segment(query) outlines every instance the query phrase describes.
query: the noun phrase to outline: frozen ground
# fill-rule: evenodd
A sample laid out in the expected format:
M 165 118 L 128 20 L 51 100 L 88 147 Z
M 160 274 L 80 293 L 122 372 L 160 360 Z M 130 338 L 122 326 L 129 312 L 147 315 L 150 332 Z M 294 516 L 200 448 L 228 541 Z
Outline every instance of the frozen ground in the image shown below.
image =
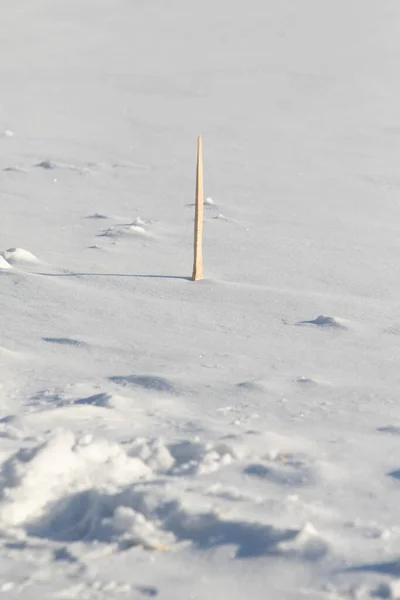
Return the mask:
M 1 0 L 0 21 L 0 596 L 11 599 L 264 600 L 400 598 L 400 312 L 399 308 L 400 138 L 400 5 L 398 0 L 250 0 L 246 3 L 226 0 L 153 0 Z M 205 281 L 191 283 L 195 153 L 197 134 L 203 133 L 206 195 L 211 198 L 205 209 Z

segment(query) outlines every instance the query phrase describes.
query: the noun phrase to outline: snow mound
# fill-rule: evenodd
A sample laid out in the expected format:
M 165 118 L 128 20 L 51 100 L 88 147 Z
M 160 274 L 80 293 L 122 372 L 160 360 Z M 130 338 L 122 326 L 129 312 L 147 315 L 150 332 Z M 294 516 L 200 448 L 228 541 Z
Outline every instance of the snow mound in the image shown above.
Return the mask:
M 116 238 L 124 236 L 139 237 L 149 237 L 150 233 L 142 226 L 133 224 L 126 226 L 122 227 L 112 226 L 102 231 L 99 235 L 102 237 L 107 237 Z
M 74 500 L 79 494 L 80 504 L 91 505 L 94 497 L 97 503 L 111 491 L 121 493 L 125 488 L 157 474 L 181 475 L 190 473 L 205 474 L 231 463 L 236 456 L 234 449 L 224 444 L 205 444 L 185 440 L 168 445 L 159 440 L 138 439 L 124 446 L 101 439 L 95 440 L 90 436 L 76 438 L 70 431 L 56 433 L 46 442 L 32 448 L 20 450 L 4 462 L 0 474 L 0 491 L 2 502 L 0 508 L 0 524 L 4 527 L 24 526 L 39 521 L 43 524 L 48 518 L 48 508 L 59 502 L 58 515 L 60 507 L 65 508 L 67 515 L 61 516 L 64 520 L 78 508 Z M 104 393 L 82 400 L 77 403 L 104 406 L 113 399 Z
M 104 237 L 118 237 L 122 235 L 122 234 L 121 230 L 118 229 L 113 226 L 110 227 L 102 231 L 99 235 L 99 236 Z
M 45 160 L 33 165 L 36 167 L 41 168 L 47 170 L 52 170 L 58 167 L 57 166 L 54 162 L 53 162 L 50 160 Z
M 278 378 L 270 379 L 260 379 L 246 380 L 235 384 L 236 389 L 243 393 L 262 394 L 268 393 L 279 394 L 283 393 L 289 390 L 290 386 L 286 380 Z
M 304 376 L 299 376 L 296 380 L 296 382 L 306 386 L 317 385 L 318 382 L 314 379 L 310 377 Z
M 28 251 L 21 248 L 11 248 L 1 253 L 1 255 L 8 263 L 13 264 L 37 264 L 39 261 L 35 255 Z
M 4 460 L 0 473 L 0 528 L 11 533 L 23 530 L 21 534 L 64 543 L 77 541 L 109 544 L 120 551 L 137 545 L 152 550 L 167 550 L 173 546 L 178 550 L 188 543 L 202 550 L 224 546 L 232 547 L 236 558 L 280 555 L 291 559 L 320 560 L 331 550 L 328 542 L 309 524 L 292 527 L 277 527 L 265 522 L 263 513 L 258 517 L 251 513 L 243 513 L 241 502 L 253 502 L 251 495 L 243 495 L 236 487 L 209 487 L 209 474 L 243 460 L 243 452 L 235 442 L 204 442 L 185 439 L 167 443 L 160 439 L 135 439 L 122 445 L 88 435 L 78 438 L 70 431 L 58 431 L 49 440 L 30 448 L 22 449 Z M 217 506 L 210 506 L 210 498 L 221 503 L 234 499 L 238 506 L 237 514 L 230 506 L 228 512 Z M 101 405 L 106 397 L 99 397 L 85 400 Z M 187 485 L 187 476 L 191 476 L 191 486 Z
M 131 224 L 131 226 L 141 226 L 145 225 L 145 221 L 143 221 L 140 217 L 136 217 Z
M 131 224 L 127 230 L 127 231 L 137 235 L 141 235 L 145 236 L 149 235 L 148 231 L 143 227 L 139 225 L 133 224 L 132 225 Z
M 125 406 L 125 399 L 119 396 L 114 395 L 109 393 L 99 393 L 86 397 L 77 399 L 74 402 L 75 405 L 82 405 L 93 406 L 101 408 L 117 408 Z
M 90 409 L 92 407 L 102 409 L 119 409 L 123 410 L 132 406 L 132 399 L 118 395 L 105 392 L 99 392 L 84 394 L 68 389 L 51 388 L 46 390 L 41 390 L 30 397 L 32 410 L 49 410 L 79 406 L 81 413 L 86 406 Z
M 166 550 L 180 542 L 188 542 L 203 550 L 224 546 L 233 546 L 236 559 L 271 555 L 317 560 L 323 557 L 329 550 L 329 545 L 310 525 L 298 528 L 277 528 L 261 521 L 229 518 L 225 518 L 216 510 L 206 510 L 192 506 L 166 488 L 164 482 L 154 482 L 150 487 L 142 483 L 134 484 L 120 491 L 110 489 L 92 489 L 72 494 L 53 503 L 44 517 L 28 523 L 26 528 L 29 534 L 61 542 L 68 542 L 81 540 L 115 544 L 120 550 L 139 545 L 147 549 Z
M 20 526 L 33 520 L 44 517 L 48 506 L 70 495 L 96 488 L 100 492 L 104 487 L 125 485 L 146 477 L 150 474 L 150 470 L 139 458 L 127 456 L 119 445 L 103 440 L 94 440 L 90 437 L 76 438 L 71 432 L 58 432 L 45 443 L 30 449 L 21 449 L 4 463 L 0 475 L 0 488 L 2 499 L 0 510 L 0 523 L 4 526 Z
M 322 558 L 329 552 L 329 544 L 322 537 L 311 523 L 306 523 L 305 526 L 300 529 L 295 536 L 288 540 L 285 540 L 278 545 L 278 549 L 288 557 L 292 555 L 295 558 L 301 557 L 307 560 L 317 560 Z
M 89 215 L 84 218 L 88 219 L 99 220 L 105 219 L 108 219 L 109 217 L 105 214 L 97 212 L 94 213 Z
M 387 425 L 389 426 L 385 426 L 377 428 L 377 431 L 391 435 L 395 435 L 396 436 L 400 435 L 400 426 L 392 425 Z
M 320 327 L 327 327 L 345 330 L 349 329 L 349 322 L 344 319 L 337 317 L 324 315 L 322 314 L 316 318 L 312 320 L 301 321 L 296 325 L 314 325 Z
M 214 472 L 225 466 L 229 465 L 241 456 L 239 449 L 225 443 L 204 443 L 198 440 L 182 440 L 165 445 L 160 439 L 151 440 L 137 439 L 129 450 L 129 455 L 138 457 L 156 472 L 163 472 L 174 476 L 191 475 L 201 475 Z
M 262 380 L 252 380 L 248 381 L 242 381 L 236 384 L 235 385 L 237 389 L 243 392 L 260 393 L 264 393 L 270 391 L 274 386 L 269 382 Z
M 1 254 L 0 256 L 0 269 L 11 269 L 12 267 L 5 259 Z
M 108 379 L 115 383 L 124 386 L 130 386 L 143 388 L 150 391 L 168 393 L 174 395 L 179 395 L 179 391 L 172 381 L 164 377 L 153 375 L 129 375 L 127 376 L 113 376 Z
M 28 171 L 25 168 L 17 165 L 13 165 L 2 169 L 6 172 L 15 173 L 25 173 Z
M 242 390 L 245 390 L 253 392 L 265 392 L 267 388 L 266 387 L 262 382 L 256 381 L 244 381 L 236 384 L 236 387 Z
M 57 344 L 67 346 L 82 347 L 86 346 L 85 342 L 80 341 L 73 338 L 65 338 L 59 337 L 61 338 L 53 337 L 42 337 L 43 341 L 45 341 L 49 343 Z

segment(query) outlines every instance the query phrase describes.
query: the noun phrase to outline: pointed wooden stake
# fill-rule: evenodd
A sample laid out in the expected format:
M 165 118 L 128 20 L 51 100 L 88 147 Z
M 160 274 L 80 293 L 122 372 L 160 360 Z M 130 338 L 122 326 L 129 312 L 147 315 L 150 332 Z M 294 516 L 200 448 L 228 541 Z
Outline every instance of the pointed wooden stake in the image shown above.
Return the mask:
M 198 140 L 197 167 L 196 182 L 195 216 L 194 237 L 194 261 L 192 279 L 194 281 L 202 279 L 202 270 L 203 266 L 202 251 L 203 218 L 203 170 L 202 147 L 202 137 L 199 135 Z

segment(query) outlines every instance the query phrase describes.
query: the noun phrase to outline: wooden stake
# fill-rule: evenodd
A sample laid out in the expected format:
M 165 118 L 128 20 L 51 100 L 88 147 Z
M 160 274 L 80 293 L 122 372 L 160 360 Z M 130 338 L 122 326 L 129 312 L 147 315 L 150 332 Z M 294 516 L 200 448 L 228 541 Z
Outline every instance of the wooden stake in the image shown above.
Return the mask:
M 202 138 L 200 135 L 198 139 L 197 166 L 196 181 L 195 217 L 194 234 L 194 261 L 192 279 L 194 281 L 202 279 L 202 270 L 203 266 L 202 251 L 203 218 L 203 170 L 202 147 Z

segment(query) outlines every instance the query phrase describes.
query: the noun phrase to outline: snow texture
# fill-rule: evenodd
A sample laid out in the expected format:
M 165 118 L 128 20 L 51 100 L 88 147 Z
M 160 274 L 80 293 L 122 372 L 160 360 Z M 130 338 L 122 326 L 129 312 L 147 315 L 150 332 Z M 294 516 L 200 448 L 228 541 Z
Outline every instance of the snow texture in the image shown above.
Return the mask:
M 400 412 L 398 240 L 400 177 L 400 3 L 395 0 L 303 0 L 253 0 L 249 3 L 220 0 L 154 2 L 91 0 L 2 0 L 0 24 L 0 203 L 0 598 L 100 600 L 158 598 L 162 600 L 362 600 L 400 597 Z M 203 134 L 205 185 L 204 236 L 204 281 L 191 282 L 197 135 Z

